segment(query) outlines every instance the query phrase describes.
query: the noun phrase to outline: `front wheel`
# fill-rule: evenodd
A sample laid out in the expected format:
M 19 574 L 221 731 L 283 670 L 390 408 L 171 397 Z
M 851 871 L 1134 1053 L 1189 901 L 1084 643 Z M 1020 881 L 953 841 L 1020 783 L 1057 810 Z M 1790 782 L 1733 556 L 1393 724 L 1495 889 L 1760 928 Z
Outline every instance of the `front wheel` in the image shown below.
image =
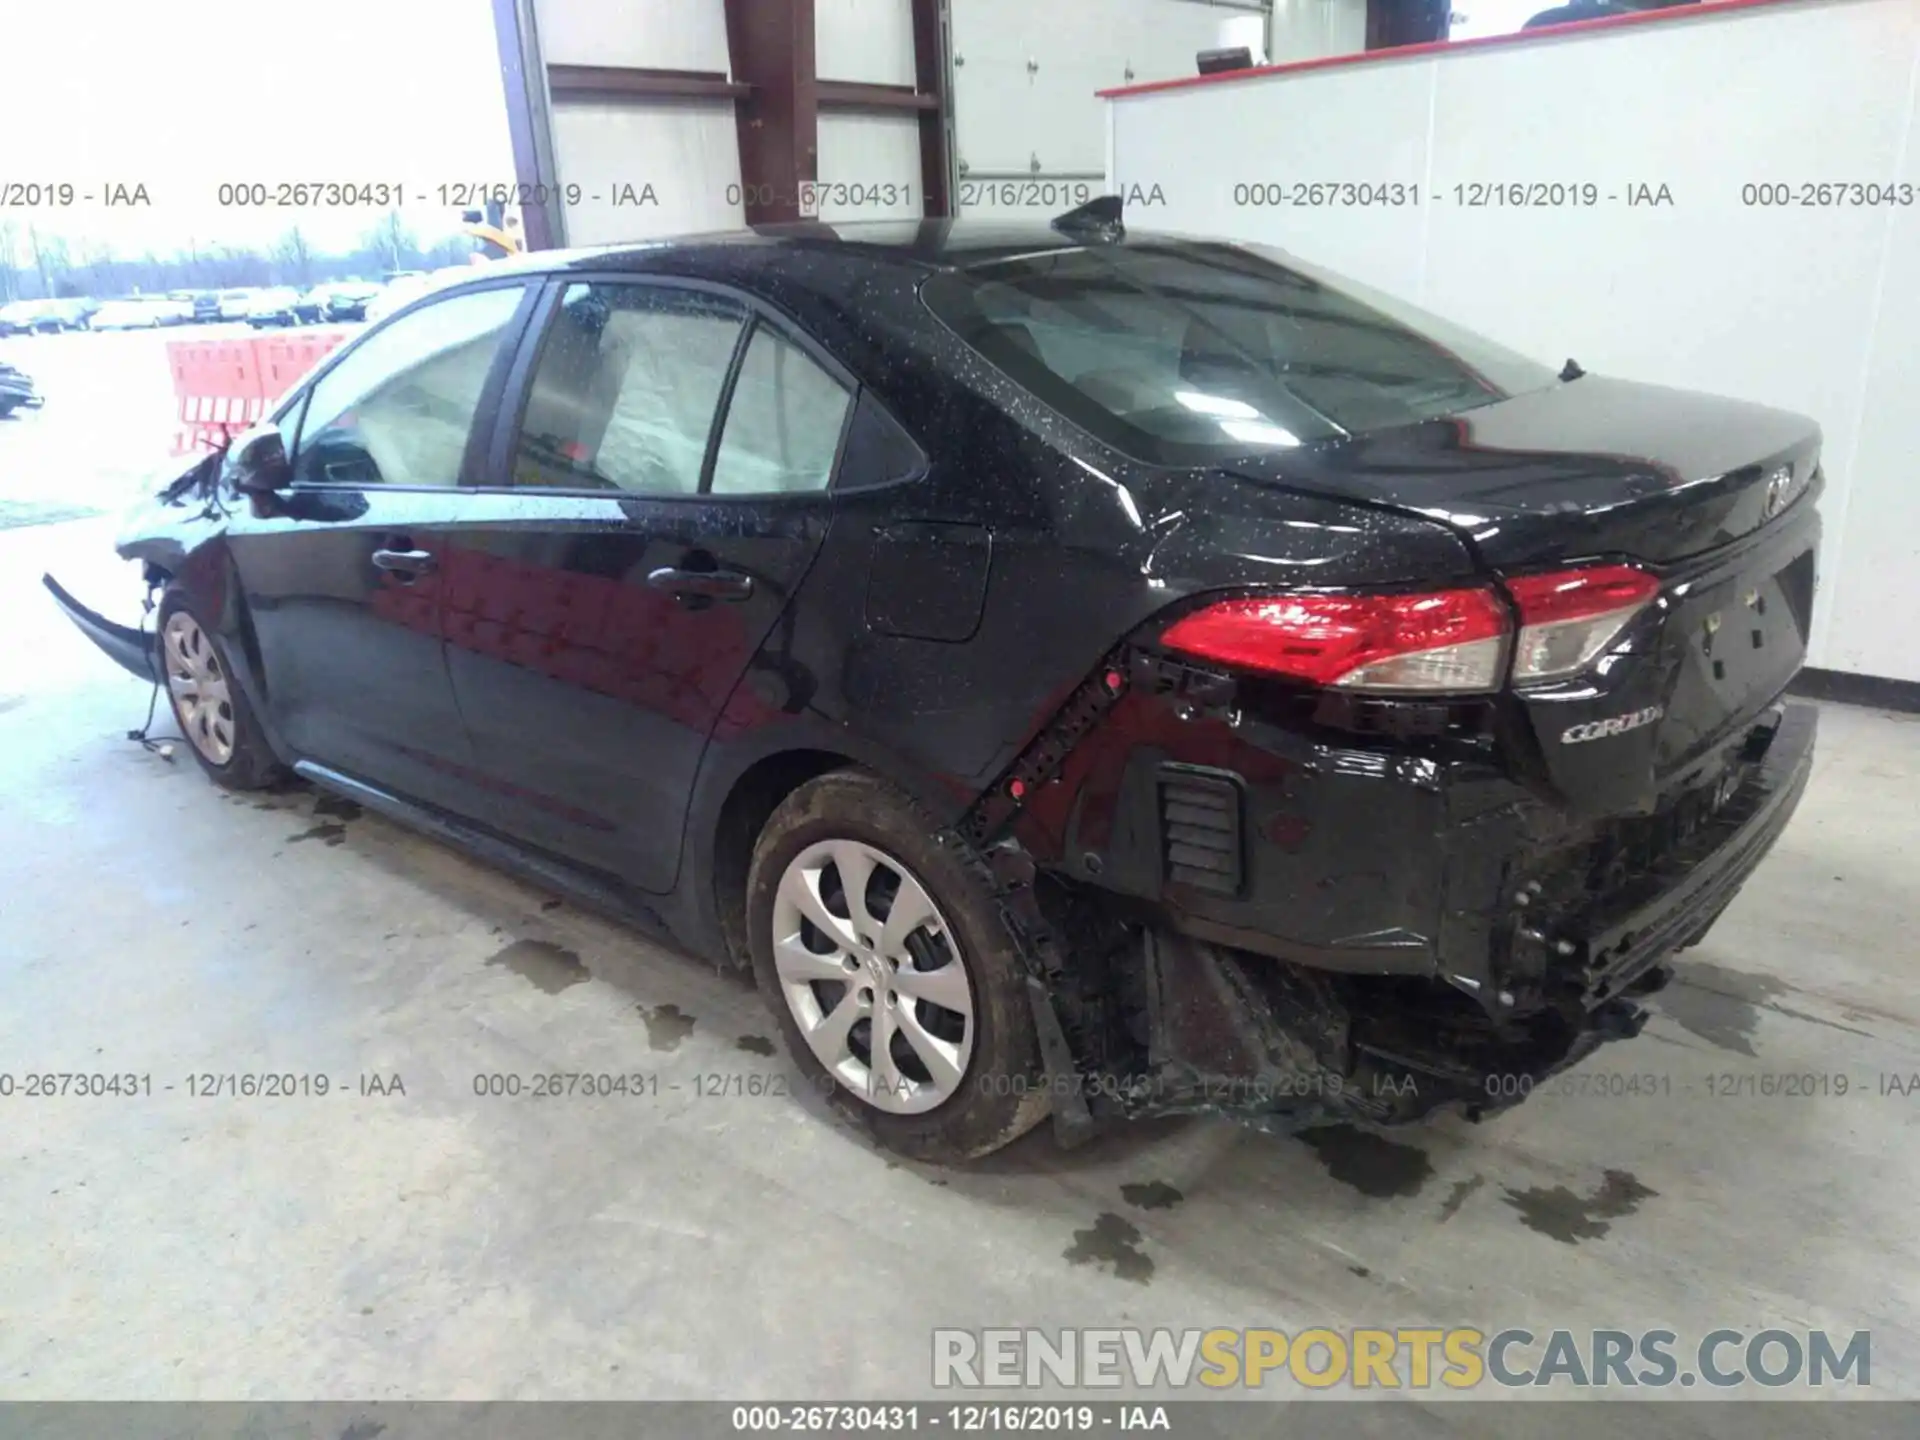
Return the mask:
M 759 838 L 748 880 L 747 919 L 755 977 L 800 1070 L 838 1109 L 864 1124 L 884 1146 L 913 1158 L 951 1164 L 991 1153 L 1032 1128 L 1048 1111 L 1045 1085 L 1022 968 L 984 878 L 954 847 L 935 841 L 933 822 L 907 795 L 871 774 L 841 770 L 802 785 L 777 808 Z
M 175 719 L 201 767 L 218 784 L 235 791 L 267 788 L 283 774 L 238 682 L 233 677 L 218 642 L 176 590 L 168 590 L 159 610 L 160 657 Z

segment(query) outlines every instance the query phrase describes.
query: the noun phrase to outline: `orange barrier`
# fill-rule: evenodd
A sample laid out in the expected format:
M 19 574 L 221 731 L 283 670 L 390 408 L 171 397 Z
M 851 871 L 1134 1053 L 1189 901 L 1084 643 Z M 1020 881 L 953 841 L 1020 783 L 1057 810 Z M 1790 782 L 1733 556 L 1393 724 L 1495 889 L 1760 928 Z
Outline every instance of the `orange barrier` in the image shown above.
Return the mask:
M 169 341 L 166 347 L 181 428 L 175 434 L 174 454 L 218 448 L 239 432 L 258 422 L 268 409 L 326 355 L 348 337 L 346 330 L 287 331 L 269 336 L 207 341 Z
M 260 378 L 260 391 L 265 400 L 276 400 L 290 389 L 323 358 L 347 338 L 347 332 L 337 330 L 325 331 L 289 330 L 253 340 L 256 367 Z

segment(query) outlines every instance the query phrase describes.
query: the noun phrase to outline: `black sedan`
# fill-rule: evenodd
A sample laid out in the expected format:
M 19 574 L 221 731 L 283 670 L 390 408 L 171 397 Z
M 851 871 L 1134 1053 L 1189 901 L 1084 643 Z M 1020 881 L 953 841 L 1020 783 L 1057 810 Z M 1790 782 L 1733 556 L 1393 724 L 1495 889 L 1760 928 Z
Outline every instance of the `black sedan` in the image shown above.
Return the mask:
M 327 292 L 324 319 L 331 321 L 365 320 L 367 305 L 384 291 L 382 285 L 360 282 L 342 282 L 325 287 Z
M 200 764 L 223 786 L 266 787 L 290 772 L 754 972 L 803 1075 L 904 1154 L 953 1161 L 1001 1147 L 1050 1111 L 1067 1141 L 1116 1116 L 1217 1108 L 1269 1127 L 1495 1110 L 1639 1023 L 1674 951 L 1701 938 L 1789 820 L 1809 771 L 1815 715 L 1781 698 L 1803 659 L 1813 595 L 1819 431 L 1792 414 L 1542 366 L 1292 258 L 1223 242 L 1128 237 L 1107 200 L 1041 227 L 958 223 L 786 230 L 504 262 L 425 295 L 335 353 L 259 430 L 175 482 L 120 547 L 159 593 L 156 638 L 109 622 L 49 585 L 82 628 L 131 669 L 163 683 Z
M 0 362 L 0 420 L 9 417 L 17 410 L 40 408 L 44 402 L 31 378 L 11 365 Z

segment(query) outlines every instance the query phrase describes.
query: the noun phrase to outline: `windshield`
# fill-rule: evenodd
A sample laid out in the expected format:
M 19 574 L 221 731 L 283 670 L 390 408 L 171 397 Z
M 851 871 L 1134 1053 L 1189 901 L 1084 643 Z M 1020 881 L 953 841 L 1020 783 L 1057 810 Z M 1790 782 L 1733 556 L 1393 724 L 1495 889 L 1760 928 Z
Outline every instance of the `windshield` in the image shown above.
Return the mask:
M 1556 383 L 1555 371 L 1391 298 L 1271 250 L 1223 243 L 1168 240 L 1046 251 L 934 276 L 923 291 L 930 308 L 972 347 L 1066 417 L 1126 453 L 1159 464 L 1206 464 L 1255 451 L 1365 433 L 1458 413 Z

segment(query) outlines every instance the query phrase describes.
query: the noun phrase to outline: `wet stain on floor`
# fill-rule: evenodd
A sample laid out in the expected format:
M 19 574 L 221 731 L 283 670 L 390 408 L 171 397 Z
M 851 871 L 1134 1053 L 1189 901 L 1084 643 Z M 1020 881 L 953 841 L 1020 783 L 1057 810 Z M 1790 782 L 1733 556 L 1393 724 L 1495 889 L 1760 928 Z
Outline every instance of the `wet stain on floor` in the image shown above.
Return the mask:
M 1345 1123 L 1305 1130 L 1296 1137 L 1314 1151 L 1333 1178 L 1373 1198 L 1391 1198 L 1415 1195 L 1434 1176 L 1434 1167 L 1426 1152 L 1418 1147 L 1392 1141 Z
M 678 1006 L 670 1003 L 655 1007 L 637 1006 L 647 1029 L 649 1048 L 657 1052 L 669 1052 L 675 1050 L 694 1028 L 696 1017 L 683 1012 Z
M 1656 1002 L 1664 1013 L 1691 1033 L 1723 1049 L 1754 1058 L 1753 1039 L 1761 1010 L 1866 1038 L 1874 1038 L 1872 1033 L 1779 1003 L 1779 997 L 1791 992 L 1791 987 L 1767 977 L 1741 972 L 1704 962 L 1692 962 L 1681 967 L 1674 983 L 1658 993 Z M 1847 1018 L 1853 1020 L 1869 1018 L 1848 1011 Z
M 1136 1227 L 1122 1217 L 1109 1212 L 1103 1212 L 1096 1217 L 1093 1227 L 1074 1231 L 1074 1243 L 1062 1254 L 1070 1264 L 1109 1268 L 1117 1278 L 1140 1284 L 1147 1283 L 1155 1268 L 1153 1260 L 1138 1248 L 1142 1235 Z
M 1758 1024 L 1758 1011 L 1788 989 L 1778 982 L 1703 962 L 1693 962 L 1680 967 L 1674 981 L 1653 998 L 1660 1011 L 1694 1035 L 1722 1049 L 1752 1057 L 1756 1054 L 1752 1043 Z
M 317 818 L 329 818 L 345 821 L 351 821 L 360 818 L 364 812 L 363 808 L 358 802 L 342 797 L 330 795 L 322 795 L 315 798 L 312 814 Z
M 529 980 L 543 992 L 552 995 L 589 980 L 590 974 L 576 952 L 546 941 L 523 939 L 510 944 L 485 961 L 486 965 L 506 968 Z
M 738 1036 L 737 1048 L 756 1055 L 771 1056 L 775 1053 L 775 1047 L 772 1041 L 766 1037 L 753 1034 Z
M 1170 1209 L 1185 1198 L 1181 1191 L 1169 1184 L 1159 1181 L 1123 1184 L 1120 1188 L 1122 1197 L 1130 1204 L 1138 1208 L 1152 1210 Z
M 1484 1175 L 1477 1174 L 1454 1183 L 1442 1205 L 1437 1223 L 1444 1223 L 1457 1215 L 1467 1199 L 1486 1184 Z
M 1605 1236 L 1611 1228 L 1611 1221 L 1636 1212 L 1641 1202 L 1660 1193 L 1642 1184 L 1629 1171 L 1604 1170 L 1602 1182 L 1592 1193 L 1582 1198 L 1563 1186 L 1505 1191 L 1505 1202 L 1518 1212 L 1525 1226 L 1567 1245 Z
M 329 821 L 317 824 L 304 831 L 289 837 L 287 843 L 297 843 L 310 840 L 322 840 L 329 847 L 343 844 L 347 831 L 343 824 Z

